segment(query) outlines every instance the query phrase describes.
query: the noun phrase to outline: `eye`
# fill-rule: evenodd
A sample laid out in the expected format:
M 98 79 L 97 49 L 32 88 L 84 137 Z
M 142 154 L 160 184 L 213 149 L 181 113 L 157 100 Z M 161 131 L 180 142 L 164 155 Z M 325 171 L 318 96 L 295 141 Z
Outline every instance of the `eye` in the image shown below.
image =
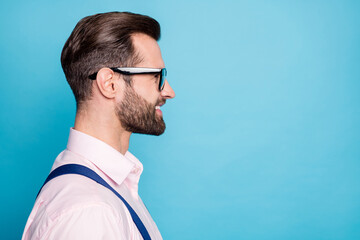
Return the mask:
M 157 82 L 160 78 L 160 73 L 156 73 L 154 76 L 154 77 L 156 80 Z

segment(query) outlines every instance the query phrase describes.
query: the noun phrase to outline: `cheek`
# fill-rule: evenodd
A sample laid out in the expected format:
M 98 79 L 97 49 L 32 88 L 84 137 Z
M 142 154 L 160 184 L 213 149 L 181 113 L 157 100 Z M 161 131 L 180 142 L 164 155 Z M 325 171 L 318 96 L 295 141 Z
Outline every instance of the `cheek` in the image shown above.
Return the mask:
M 147 81 L 147 83 L 143 82 L 143 84 L 139 84 L 138 82 L 140 81 L 137 81 L 137 83 L 133 85 L 133 87 L 136 93 L 143 98 L 148 102 L 154 104 L 157 102 L 160 96 L 160 92 L 155 87 L 153 82 Z
M 158 102 L 159 96 L 161 94 L 159 94 L 155 92 L 154 94 L 154 92 L 151 94 L 149 93 L 146 95 L 141 96 L 148 102 L 154 105 Z

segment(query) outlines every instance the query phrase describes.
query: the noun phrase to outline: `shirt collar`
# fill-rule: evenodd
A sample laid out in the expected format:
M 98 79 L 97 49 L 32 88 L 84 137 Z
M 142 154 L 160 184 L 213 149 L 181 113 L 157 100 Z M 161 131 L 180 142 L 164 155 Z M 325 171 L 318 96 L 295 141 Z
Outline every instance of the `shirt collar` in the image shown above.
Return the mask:
M 73 128 L 70 128 L 70 133 L 67 148 L 70 151 L 80 155 L 90 161 L 95 165 L 115 182 L 120 185 L 128 176 L 131 183 L 135 184 L 135 188 L 137 189 L 137 185 L 139 181 L 140 176 L 143 170 L 143 166 L 139 160 L 133 155 L 127 151 L 124 156 L 118 151 L 106 143 L 96 138 L 82 132 L 78 131 Z

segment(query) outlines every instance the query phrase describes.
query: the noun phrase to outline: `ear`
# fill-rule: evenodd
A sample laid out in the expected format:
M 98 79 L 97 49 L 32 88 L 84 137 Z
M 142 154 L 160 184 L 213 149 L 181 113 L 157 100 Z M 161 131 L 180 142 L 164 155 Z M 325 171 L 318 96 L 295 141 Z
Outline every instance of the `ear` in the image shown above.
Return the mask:
M 101 92 L 104 97 L 111 99 L 111 98 L 115 98 L 116 94 L 116 93 L 119 89 L 119 87 L 116 80 L 119 78 L 111 69 L 107 68 L 103 68 L 98 71 L 96 78 L 96 83 L 100 92 Z

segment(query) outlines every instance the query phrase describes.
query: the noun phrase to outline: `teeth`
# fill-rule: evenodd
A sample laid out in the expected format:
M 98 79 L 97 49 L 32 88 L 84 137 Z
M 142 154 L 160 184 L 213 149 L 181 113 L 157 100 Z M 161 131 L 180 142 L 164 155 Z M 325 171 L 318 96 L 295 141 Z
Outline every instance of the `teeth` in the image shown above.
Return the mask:
M 156 106 L 155 109 L 160 109 L 160 106 Z

